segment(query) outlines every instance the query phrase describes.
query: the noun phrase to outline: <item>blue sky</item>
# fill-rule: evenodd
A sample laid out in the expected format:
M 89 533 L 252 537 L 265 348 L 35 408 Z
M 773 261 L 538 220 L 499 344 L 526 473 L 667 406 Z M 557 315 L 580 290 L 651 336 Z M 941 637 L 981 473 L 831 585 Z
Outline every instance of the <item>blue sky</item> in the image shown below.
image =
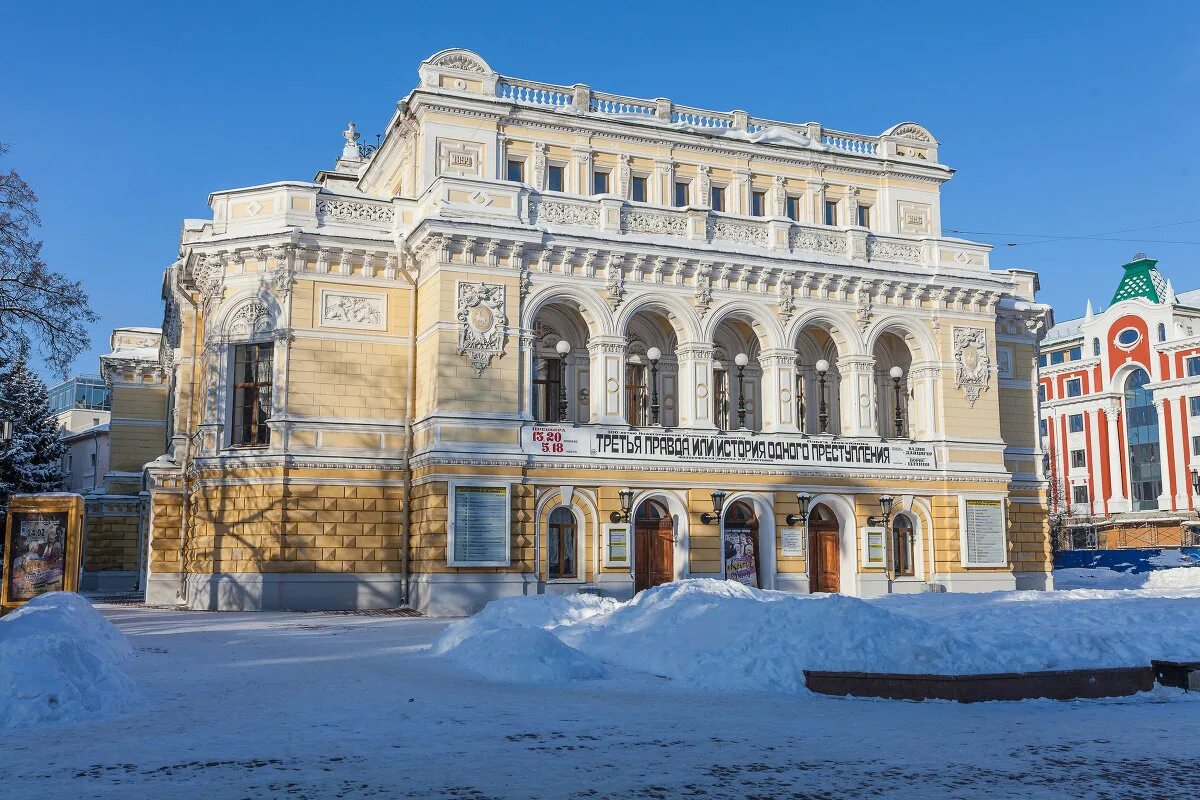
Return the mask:
M 1039 269 L 1044 300 L 1054 304 L 1060 320 L 1081 314 L 1087 296 L 1106 306 L 1125 262 L 1137 251 L 1148 252 L 1180 290 L 1200 287 L 1200 207 L 1195 190 L 1200 150 L 1200 7 L 1197 3 L 1044 2 L 663 4 L 335 3 L 5 3 L 7 75 L 0 82 L 0 138 L 13 148 L 3 165 L 16 167 L 40 195 L 46 256 L 55 267 L 84 282 L 102 319 L 94 328 L 93 349 L 75 362 L 77 371 L 94 372 L 112 326 L 160 324 L 160 271 L 175 258 L 181 219 L 208 216 L 207 195 L 212 190 L 285 179 L 309 179 L 336 159 L 346 121 L 353 119 L 371 141 L 399 99 L 415 86 L 417 63 L 440 49 L 457 45 L 477 51 L 501 73 L 643 97 L 665 96 L 685 103 L 870 134 L 909 118 L 925 124 L 941 142 L 941 159 L 959 171 L 943 192 L 943 226 L 998 245 L 992 266 Z M 1007 248 L 1004 243 L 1093 234 L 1158 242 L 1073 239 Z M 1191 224 L 1115 233 L 1191 220 Z

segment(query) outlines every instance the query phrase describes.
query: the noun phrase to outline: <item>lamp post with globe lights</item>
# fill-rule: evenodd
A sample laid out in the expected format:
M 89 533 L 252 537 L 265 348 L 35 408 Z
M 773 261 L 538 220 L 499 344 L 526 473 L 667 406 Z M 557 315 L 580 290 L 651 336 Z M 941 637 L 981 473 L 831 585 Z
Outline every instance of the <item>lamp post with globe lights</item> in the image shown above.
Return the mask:
M 560 360 L 559 379 L 560 388 L 559 397 L 559 420 L 562 424 L 568 421 L 568 401 L 566 381 L 567 372 L 566 365 L 566 358 L 572 349 L 570 343 L 563 338 L 556 345 L 556 350 L 559 355 Z
M 895 434 L 898 438 L 904 436 L 905 423 L 901 405 L 902 400 L 901 387 L 901 380 L 904 375 L 904 370 L 898 365 L 892 367 L 889 373 L 894 385 L 895 401 L 894 419 L 895 429 Z
M 658 382 L 658 362 L 662 355 L 661 350 L 657 347 L 650 347 L 647 351 L 647 357 L 651 365 L 651 405 L 650 405 L 652 425 L 658 426 L 659 422 L 660 407 L 657 382 Z
M 748 356 L 744 353 L 739 353 L 733 358 L 738 370 L 738 376 L 739 396 L 738 407 L 739 429 L 745 429 L 746 409 L 744 394 L 744 370 L 749 361 Z
M 826 397 L 826 373 L 828 372 L 830 365 L 826 359 L 819 359 L 815 365 L 815 369 L 818 374 L 819 388 L 819 411 L 818 415 L 819 429 L 819 434 L 826 434 L 828 431 L 828 424 L 829 420 Z

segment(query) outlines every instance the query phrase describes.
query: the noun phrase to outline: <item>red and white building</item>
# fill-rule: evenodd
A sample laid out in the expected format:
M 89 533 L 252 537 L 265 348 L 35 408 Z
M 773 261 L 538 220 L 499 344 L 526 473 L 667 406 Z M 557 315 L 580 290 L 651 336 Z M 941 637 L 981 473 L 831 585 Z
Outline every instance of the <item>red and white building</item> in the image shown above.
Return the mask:
M 1200 289 L 1177 294 L 1153 261 L 1140 254 L 1126 266 L 1109 308 L 1094 313 L 1090 299 L 1084 317 L 1056 323 L 1043 340 L 1039 360 L 1040 434 L 1051 480 L 1051 514 L 1104 518 L 1134 512 L 1182 515 L 1200 507 L 1193 480 L 1200 467 Z

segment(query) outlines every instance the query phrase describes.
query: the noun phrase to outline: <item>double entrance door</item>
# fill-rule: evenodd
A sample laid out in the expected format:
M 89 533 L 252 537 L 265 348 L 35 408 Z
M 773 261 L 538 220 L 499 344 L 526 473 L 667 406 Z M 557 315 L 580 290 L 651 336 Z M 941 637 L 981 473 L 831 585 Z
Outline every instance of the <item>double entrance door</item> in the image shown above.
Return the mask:
M 674 553 L 674 536 L 673 521 L 665 506 L 651 499 L 640 506 L 635 517 L 634 544 L 634 566 L 635 592 L 672 581 L 674 577 L 673 557 Z
M 808 524 L 810 592 L 840 592 L 840 565 L 839 528 L 837 520 L 810 519 Z

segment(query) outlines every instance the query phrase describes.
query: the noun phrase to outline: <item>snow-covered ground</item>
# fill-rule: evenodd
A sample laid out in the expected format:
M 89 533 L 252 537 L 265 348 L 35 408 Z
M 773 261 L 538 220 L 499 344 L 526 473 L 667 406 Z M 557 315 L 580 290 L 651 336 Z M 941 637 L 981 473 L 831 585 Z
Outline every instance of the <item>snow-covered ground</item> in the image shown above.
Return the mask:
M 1133 698 L 1071 702 L 1035 701 L 965 705 L 825 698 L 795 691 L 758 691 L 747 685 L 745 651 L 706 655 L 707 680 L 685 680 L 632 668 L 648 659 L 636 651 L 677 649 L 688 638 L 672 629 L 653 631 L 651 615 L 601 602 L 589 607 L 531 603 L 490 613 L 447 635 L 448 621 L 316 614 L 212 614 L 109 607 L 103 613 L 129 638 L 137 655 L 123 670 L 137 684 L 141 701 L 130 711 L 7 733 L 0 749 L 0 784 L 38 798 L 669 798 L 1196 797 L 1200 790 L 1192 743 L 1200 741 L 1200 697 L 1163 689 Z M 1109 660 L 1143 657 L 1142 648 L 1165 646 L 1200 658 L 1200 586 L 1159 589 L 890 597 L 869 603 L 788 608 L 786 600 L 736 600 L 775 608 L 748 611 L 751 630 L 766 611 L 778 610 L 789 625 L 870 623 L 877 611 L 903 630 L 945 634 L 953 643 L 933 656 L 955 655 L 962 641 L 985 650 L 1057 640 L 1056 653 L 1077 645 Z M 716 613 L 690 591 L 677 593 L 671 624 L 683 631 L 712 614 L 727 626 L 740 623 L 721 602 Z M 481 677 L 478 655 L 452 653 L 474 641 L 505 641 L 495 632 L 516 620 L 522 647 L 480 648 L 493 654 L 491 674 Z M 505 665 L 520 662 L 526 651 L 546 654 L 546 671 L 534 685 L 506 682 Z M 664 667 L 695 656 L 697 652 L 658 657 Z M 542 628 L 565 617 L 574 623 L 553 633 Z M 1111 638 L 1094 638 L 1105 623 L 1117 626 Z M 735 647 L 736 637 L 717 636 L 718 646 Z M 580 654 L 565 677 L 560 662 Z

